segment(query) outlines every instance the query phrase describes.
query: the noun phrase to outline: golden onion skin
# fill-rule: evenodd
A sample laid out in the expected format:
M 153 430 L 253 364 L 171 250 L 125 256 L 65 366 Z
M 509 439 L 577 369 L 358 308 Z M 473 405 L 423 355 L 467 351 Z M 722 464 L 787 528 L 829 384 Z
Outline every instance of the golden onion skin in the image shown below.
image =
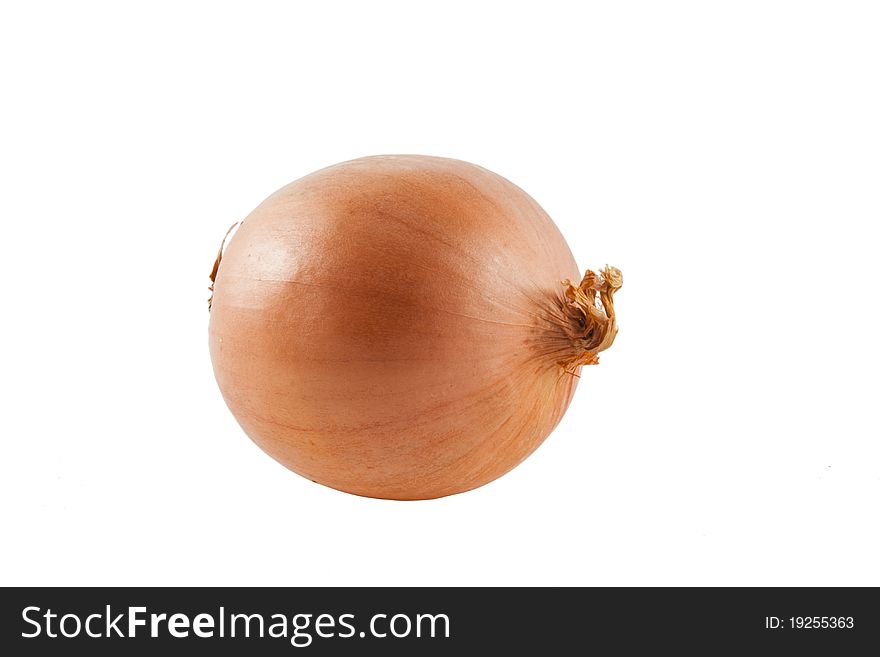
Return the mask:
M 560 421 L 574 393 L 581 360 L 586 320 L 579 316 L 562 281 L 579 280 L 577 264 L 558 228 L 535 201 L 511 182 L 479 166 L 452 159 L 406 155 L 368 157 L 332 166 L 295 181 L 270 196 L 244 220 L 217 261 L 210 318 L 209 343 L 215 375 L 225 401 L 248 436 L 268 454 L 293 471 L 323 485 L 362 496 L 406 500 L 436 498 L 477 488 L 505 474 L 532 453 Z

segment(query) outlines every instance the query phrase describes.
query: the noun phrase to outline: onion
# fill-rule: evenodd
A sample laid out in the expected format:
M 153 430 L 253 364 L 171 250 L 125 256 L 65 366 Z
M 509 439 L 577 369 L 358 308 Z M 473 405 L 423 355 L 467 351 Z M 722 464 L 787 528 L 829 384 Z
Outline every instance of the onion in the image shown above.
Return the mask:
M 209 341 L 214 371 L 224 399 L 246 433 L 270 456 L 304 477 L 333 488 L 364 496 L 403 500 L 435 498 L 474 489 L 508 472 L 534 451 L 559 422 L 572 399 L 581 366 L 598 362 L 597 354 L 612 344 L 617 330 L 612 295 L 623 284 L 619 270 L 607 267 L 600 273 L 588 272 L 577 285 L 578 268 L 562 235 L 540 205 L 509 181 L 476 165 L 452 159 L 407 155 L 367 157 L 326 168 L 281 188 L 254 210 L 220 251 L 213 273 Z

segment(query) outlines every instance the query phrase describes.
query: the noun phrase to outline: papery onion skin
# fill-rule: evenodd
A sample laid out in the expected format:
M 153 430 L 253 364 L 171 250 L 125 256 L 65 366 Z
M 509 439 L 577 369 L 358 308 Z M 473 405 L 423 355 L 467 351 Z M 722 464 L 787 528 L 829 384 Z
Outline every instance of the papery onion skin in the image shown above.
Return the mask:
M 574 394 L 580 365 L 596 362 L 590 344 L 610 344 L 617 324 L 579 306 L 577 265 L 561 233 L 537 203 L 514 184 L 483 168 L 459 160 L 409 155 L 362 158 L 320 170 L 275 192 L 244 220 L 215 266 L 209 340 L 214 371 L 226 403 L 250 438 L 284 466 L 318 483 L 362 496 L 407 500 L 442 497 L 476 488 L 508 472 L 537 448 L 561 419 Z M 601 293 L 601 282 L 585 289 L 588 296 Z

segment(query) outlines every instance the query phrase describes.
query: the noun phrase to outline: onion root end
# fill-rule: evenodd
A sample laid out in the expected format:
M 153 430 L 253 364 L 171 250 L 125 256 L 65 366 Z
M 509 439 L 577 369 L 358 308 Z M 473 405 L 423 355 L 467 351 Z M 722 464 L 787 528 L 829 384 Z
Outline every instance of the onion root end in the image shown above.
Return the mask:
M 561 281 L 564 286 L 565 307 L 572 320 L 566 329 L 573 349 L 571 357 L 559 363 L 565 372 L 577 376 L 577 371 L 581 366 L 598 364 L 599 360 L 598 354 L 611 346 L 618 332 L 613 296 L 622 287 L 623 281 L 621 270 L 607 265 L 598 273 L 587 270 L 580 284 L 576 285 L 569 280 Z

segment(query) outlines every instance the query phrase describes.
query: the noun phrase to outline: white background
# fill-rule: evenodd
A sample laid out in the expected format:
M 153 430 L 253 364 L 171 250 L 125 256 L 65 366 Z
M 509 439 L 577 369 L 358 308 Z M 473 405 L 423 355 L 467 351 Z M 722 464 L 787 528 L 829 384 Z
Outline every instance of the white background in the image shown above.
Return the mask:
M 874 2 L 497 3 L 495 2 L 5 3 L 0 11 L 0 234 L 2 421 L 0 582 L 4 584 L 231 585 L 880 585 L 877 232 L 880 215 L 880 15 Z M 225 406 L 214 381 L 207 349 L 207 277 L 224 231 L 278 187 L 311 171 L 342 160 L 377 153 L 424 153 L 472 160 L 515 181 L 541 203 L 565 234 L 581 267 L 616 264 L 626 276 L 617 304 L 622 332 L 598 368 L 588 369 L 563 424 L 526 464 L 481 490 L 433 502 L 399 503 L 357 498 L 312 484 L 277 465 L 246 438 Z

